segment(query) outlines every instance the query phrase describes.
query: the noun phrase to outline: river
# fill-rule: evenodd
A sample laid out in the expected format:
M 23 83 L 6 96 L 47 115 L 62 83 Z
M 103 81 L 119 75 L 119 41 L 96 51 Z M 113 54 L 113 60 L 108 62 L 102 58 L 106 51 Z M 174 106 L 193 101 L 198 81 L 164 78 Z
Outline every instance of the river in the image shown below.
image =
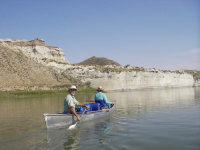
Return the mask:
M 43 113 L 55 113 L 63 111 L 63 100 L 65 95 L 42 97 L 36 97 L 12 98 L 0 99 L 0 150 L 33 150 L 37 149 L 40 150 L 64 150 L 62 149 L 71 150 L 75 149 L 88 150 L 92 149 L 104 150 L 115 149 L 124 150 L 196 150 L 200 150 L 200 88 L 172 88 L 136 90 L 123 92 L 112 92 L 106 93 L 109 100 L 116 100 L 116 110 L 111 116 L 90 122 L 81 123 L 75 130 L 69 130 L 65 127 L 47 130 L 44 122 Z M 86 93 L 85 94 L 76 94 L 77 99 L 84 103 L 86 99 L 92 99 L 94 95 Z

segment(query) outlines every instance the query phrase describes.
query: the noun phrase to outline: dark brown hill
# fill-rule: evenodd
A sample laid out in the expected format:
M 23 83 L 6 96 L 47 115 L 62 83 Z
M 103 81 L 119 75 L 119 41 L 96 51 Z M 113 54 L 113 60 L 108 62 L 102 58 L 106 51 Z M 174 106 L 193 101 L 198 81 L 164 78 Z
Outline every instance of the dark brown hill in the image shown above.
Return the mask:
M 76 64 L 81 65 L 98 65 L 102 66 L 109 65 L 113 65 L 120 66 L 120 64 L 114 61 L 103 57 L 98 57 L 94 56 L 92 57 L 87 59 L 79 63 Z

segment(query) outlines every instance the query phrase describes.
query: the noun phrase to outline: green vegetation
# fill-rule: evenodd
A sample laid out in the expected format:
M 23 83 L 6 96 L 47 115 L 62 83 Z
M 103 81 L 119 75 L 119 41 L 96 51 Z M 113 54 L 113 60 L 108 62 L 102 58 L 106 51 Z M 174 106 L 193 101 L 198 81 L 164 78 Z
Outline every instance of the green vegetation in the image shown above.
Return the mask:
M 90 87 L 91 86 L 91 82 L 89 81 L 87 81 L 86 84 L 87 87 Z
M 99 67 L 98 69 L 102 72 L 108 72 L 106 73 L 113 72 L 120 72 L 118 73 L 122 72 L 129 71 L 128 69 L 124 68 L 119 68 L 105 67 Z
M 122 67 L 113 67 L 105 66 L 107 67 L 103 66 L 98 66 L 97 64 L 96 69 L 102 72 L 108 72 L 106 73 L 113 72 L 119 72 L 117 73 L 124 72 L 139 71 L 145 71 L 144 68 L 140 67 L 142 68 L 138 67 L 132 67 L 131 69 Z
M 68 91 L 67 89 L 63 90 L 45 90 L 29 91 L 1 91 L 0 94 L 0 98 L 13 97 L 40 97 L 51 96 L 66 95 Z M 91 93 L 96 92 L 96 89 L 90 88 L 82 88 L 77 90 L 79 94 L 84 93 Z
M 200 79 L 200 71 L 194 70 L 184 70 L 184 72 L 186 72 L 192 75 L 193 75 L 193 76 L 195 80 Z

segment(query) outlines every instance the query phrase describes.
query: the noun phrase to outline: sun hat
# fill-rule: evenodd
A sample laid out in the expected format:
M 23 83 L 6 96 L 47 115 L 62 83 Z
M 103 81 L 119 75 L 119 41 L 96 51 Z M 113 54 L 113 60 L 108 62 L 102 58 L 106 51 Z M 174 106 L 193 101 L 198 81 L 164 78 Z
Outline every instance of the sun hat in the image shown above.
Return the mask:
M 97 91 L 103 91 L 102 85 L 101 87 L 100 85 L 97 89 Z
M 70 85 L 72 86 L 68 89 L 70 90 L 74 89 L 77 90 L 76 86 L 74 85 Z

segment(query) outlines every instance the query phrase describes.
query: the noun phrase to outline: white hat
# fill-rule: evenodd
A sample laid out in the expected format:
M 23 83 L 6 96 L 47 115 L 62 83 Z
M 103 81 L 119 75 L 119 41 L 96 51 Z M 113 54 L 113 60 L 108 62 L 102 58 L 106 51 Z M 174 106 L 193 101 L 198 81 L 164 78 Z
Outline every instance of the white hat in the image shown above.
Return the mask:
M 96 89 L 99 91 L 103 91 L 103 90 L 102 86 L 100 86 Z
M 71 85 L 71 88 L 70 86 L 69 90 L 73 89 L 77 90 L 77 89 L 75 85 Z

